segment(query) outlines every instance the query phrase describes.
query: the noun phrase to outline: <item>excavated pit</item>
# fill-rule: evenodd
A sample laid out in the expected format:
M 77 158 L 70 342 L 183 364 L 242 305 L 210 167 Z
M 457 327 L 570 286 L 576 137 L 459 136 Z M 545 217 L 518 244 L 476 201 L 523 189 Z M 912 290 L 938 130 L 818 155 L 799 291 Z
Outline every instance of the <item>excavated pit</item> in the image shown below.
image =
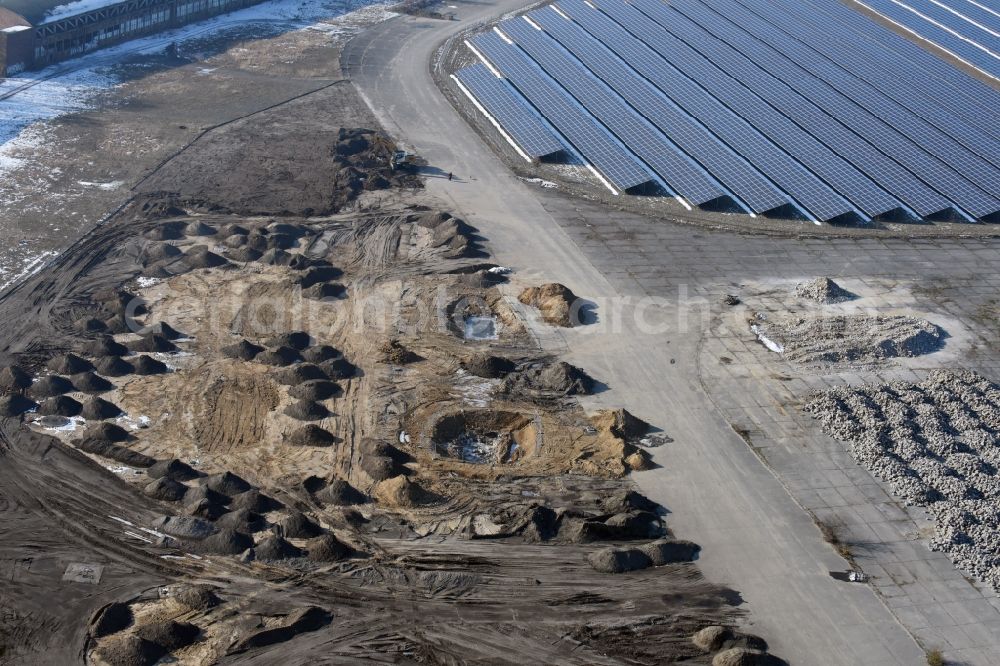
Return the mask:
M 433 426 L 431 438 L 434 449 L 438 454 L 472 464 L 490 465 L 515 463 L 525 457 L 536 454 L 540 445 L 541 435 L 533 418 L 516 412 L 484 410 L 458 412 L 441 417 Z

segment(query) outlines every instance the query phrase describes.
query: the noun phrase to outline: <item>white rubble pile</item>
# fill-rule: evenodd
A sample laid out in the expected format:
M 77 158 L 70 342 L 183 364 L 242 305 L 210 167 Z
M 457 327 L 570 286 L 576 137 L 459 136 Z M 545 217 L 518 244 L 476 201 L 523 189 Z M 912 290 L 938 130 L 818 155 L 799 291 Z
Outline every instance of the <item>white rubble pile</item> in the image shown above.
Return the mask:
M 848 443 L 856 460 L 891 486 L 893 493 L 909 505 L 925 506 L 934 517 L 937 533 L 930 546 L 948 554 L 955 564 L 1000 592 L 1000 386 L 974 372 L 937 370 L 918 384 L 899 382 L 855 388 L 839 388 L 815 395 L 804 409 L 822 422 L 825 432 Z
M 824 304 L 829 304 L 838 303 L 854 299 L 857 296 L 843 288 L 833 280 L 825 277 L 821 277 L 806 283 L 798 284 L 795 290 L 796 296 Z

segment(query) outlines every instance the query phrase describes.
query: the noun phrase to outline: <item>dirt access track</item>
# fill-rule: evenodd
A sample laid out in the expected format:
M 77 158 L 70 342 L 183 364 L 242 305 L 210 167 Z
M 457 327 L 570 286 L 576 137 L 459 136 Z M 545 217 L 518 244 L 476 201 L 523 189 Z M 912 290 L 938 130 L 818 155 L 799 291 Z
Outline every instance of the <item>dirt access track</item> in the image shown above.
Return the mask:
M 778 282 L 789 287 L 823 276 L 849 276 L 866 285 L 876 307 L 938 311 L 946 321 L 963 320 L 953 331 L 974 330 L 974 342 L 951 339 L 942 352 L 899 372 L 918 372 L 948 361 L 980 368 L 995 379 L 998 367 L 994 298 L 1000 253 L 993 240 L 908 240 L 900 238 L 827 237 L 776 229 L 765 238 L 693 228 L 616 211 L 524 182 L 511 173 L 435 87 L 437 56 L 462 32 L 529 5 L 517 2 L 457 3 L 457 22 L 446 23 L 403 17 L 373 28 L 349 43 L 342 64 L 388 131 L 421 153 L 439 172 L 453 172 L 456 180 L 429 178 L 426 188 L 483 231 L 497 260 L 534 283 L 558 282 L 596 303 L 597 325 L 557 330 L 535 327 L 544 348 L 561 353 L 608 384 L 608 390 L 583 400 L 588 409 L 627 403 L 642 418 L 667 430 L 675 442 L 653 451 L 658 469 L 633 475 L 644 491 L 671 510 L 681 535 L 711 545 L 699 559 L 709 577 L 741 589 L 756 628 L 772 638 L 777 652 L 797 664 L 910 664 L 923 662 L 925 649 L 938 648 L 957 660 L 986 665 L 998 659 L 996 595 L 964 579 L 946 559 L 928 550 L 929 520 L 903 507 L 839 445 L 820 433 L 799 405 L 810 390 L 880 377 L 885 373 L 797 376 L 791 385 L 753 351 L 727 370 L 728 346 L 760 347 L 745 327 L 739 334 L 719 324 L 725 295 Z M 830 575 L 850 567 L 815 526 L 820 512 L 849 526 L 859 524 L 859 511 L 871 515 L 857 549 L 861 563 L 883 573 L 871 586 L 846 584 Z M 840 487 L 857 499 L 822 502 Z M 937 607 L 954 602 L 957 615 L 941 615 Z

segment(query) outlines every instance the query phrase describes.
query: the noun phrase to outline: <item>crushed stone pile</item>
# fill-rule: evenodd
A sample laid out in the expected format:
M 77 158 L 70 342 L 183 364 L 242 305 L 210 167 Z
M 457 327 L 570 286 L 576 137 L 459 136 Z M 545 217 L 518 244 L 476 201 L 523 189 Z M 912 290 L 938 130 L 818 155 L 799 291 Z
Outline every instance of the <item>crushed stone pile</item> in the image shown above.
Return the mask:
M 751 328 L 760 339 L 769 341 L 790 361 L 811 365 L 827 365 L 844 364 L 869 365 L 893 358 L 918 356 L 938 351 L 943 346 L 946 335 L 942 329 L 927 320 L 904 316 L 843 315 L 826 317 L 777 317 L 773 319 L 751 321 Z
M 254 512 L 244 508 L 235 510 L 225 514 L 215 521 L 215 525 L 221 528 L 228 528 L 240 532 L 250 534 L 262 531 L 268 528 L 268 524 L 262 516 Z
M 151 525 L 154 530 L 179 538 L 197 540 L 206 538 L 218 532 L 217 528 L 210 523 L 198 518 L 186 516 L 162 516 L 153 520 Z
M 289 433 L 285 438 L 285 442 L 294 446 L 306 446 L 323 447 L 330 446 L 337 442 L 337 438 L 330 432 L 313 424 L 308 424 Z
M 357 368 L 343 357 L 328 360 L 318 364 L 319 366 L 331 380 L 342 380 L 351 378 L 355 376 L 357 372 Z
M 857 298 L 857 296 L 843 288 L 830 278 L 822 277 L 800 284 L 795 288 L 795 296 L 823 304 L 830 304 L 848 301 Z
M 508 375 L 497 388 L 497 392 L 504 394 L 523 396 L 539 399 L 554 398 L 577 395 L 589 395 L 594 391 L 595 381 L 584 370 L 563 361 L 548 364 L 540 364 L 519 370 Z
M 166 322 L 160 321 L 155 323 L 154 323 L 147 328 L 148 332 L 154 335 L 159 335 L 170 341 L 175 341 L 186 337 L 186 335 L 174 328 Z
M 213 252 L 206 245 L 195 245 L 185 252 L 183 261 L 189 267 L 193 269 L 214 268 L 223 266 L 228 264 L 228 261 L 223 257 Z
M 169 353 L 176 352 L 178 349 L 174 343 L 166 337 L 157 333 L 149 333 L 137 339 L 127 342 L 126 346 L 130 351 L 148 353 Z
M 246 263 L 260 260 L 264 254 L 255 248 L 245 247 L 232 248 L 225 251 L 225 255 L 229 260 L 244 263 Z
M 562 284 L 554 283 L 550 283 L 535 287 L 531 287 L 522 291 L 517 298 L 521 303 L 532 306 L 538 309 L 544 321 L 551 325 L 563 327 L 573 327 L 581 324 L 578 298 L 571 290 Z
M 150 266 L 150 265 L 175 259 L 183 254 L 179 248 L 172 244 L 164 242 L 158 242 L 154 241 L 146 244 L 141 253 L 139 259 L 143 266 Z
M 199 518 L 210 521 L 214 521 L 228 512 L 228 510 L 223 504 L 211 501 L 203 498 L 199 499 L 192 499 L 192 495 L 196 493 L 198 489 L 191 489 L 187 494 L 186 498 L 187 505 L 183 508 L 186 515 Z
M 1000 592 L 1000 394 L 1000 386 L 972 371 L 936 370 L 919 383 L 897 382 L 853 388 L 838 388 L 813 396 L 804 409 L 820 421 L 826 433 L 849 444 L 850 451 L 857 461 L 890 485 L 894 494 L 910 505 L 925 506 L 934 517 L 936 534 L 930 546 L 947 554 L 957 566 Z
M 113 442 L 116 443 L 127 441 L 131 439 L 131 435 L 122 427 L 112 423 L 102 422 L 90 426 L 86 429 L 83 435 L 84 439 Z

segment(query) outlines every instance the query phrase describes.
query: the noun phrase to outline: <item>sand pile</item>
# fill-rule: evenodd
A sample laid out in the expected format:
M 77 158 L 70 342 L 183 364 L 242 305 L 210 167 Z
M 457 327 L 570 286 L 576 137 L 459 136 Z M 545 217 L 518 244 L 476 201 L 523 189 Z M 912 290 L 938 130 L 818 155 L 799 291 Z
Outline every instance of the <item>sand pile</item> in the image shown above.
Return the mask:
M 254 344 L 245 339 L 241 339 L 238 343 L 226 346 L 221 349 L 222 354 L 228 358 L 250 361 L 254 360 L 260 353 L 264 351 L 263 347 Z
M 219 605 L 221 601 L 215 592 L 215 588 L 208 585 L 193 585 L 182 588 L 174 597 L 178 603 L 191 610 L 200 611 L 204 611 Z
M 259 353 L 254 360 L 259 363 L 279 367 L 288 366 L 294 363 L 300 362 L 302 358 L 298 351 L 288 346 L 281 346 L 274 349 L 269 349 Z
M 535 287 L 528 288 L 522 291 L 518 298 L 521 303 L 532 306 L 538 309 L 544 321 L 551 325 L 563 327 L 573 327 L 581 324 L 578 298 L 572 291 L 563 285 L 556 283 L 550 283 Z
M 307 400 L 299 400 L 285 407 L 283 413 L 288 416 L 301 421 L 312 421 L 324 419 L 331 415 L 328 409 L 320 403 Z
M 80 415 L 83 409 L 83 405 L 69 396 L 62 395 L 47 399 L 38 406 L 38 414 L 45 415 L 71 417 Z
M 319 366 L 309 363 L 300 363 L 274 373 L 274 377 L 279 383 L 290 386 L 296 386 L 307 381 L 322 380 L 326 380 L 327 376 Z
M 595 381 L 581 369 L 562 361 L 548 364 L 537 364 L 509 374 L 497 388 L 499 393 L 538 399 L 549 399 L 577 395 L 589 395 L 594 391 Z
M 932 371 L 921 383 L 896 382 L 883 385 L 835 389 L 815 395 L 804 409 L 821 421 L 825 432 L 847 442 L 855 459 L 891 486 L 893 493 L 908 504 L 926 507 L 934 518 L 936 531 L 931 547 L 945 552 L 957 566 L 1000 591 L 1000 418 L 1000 386 L 971 371 Z
M 416 482 L 410 480 L 407 476 L 401 475 L 378 482 L 373 490 L 372 494 L 376 501 L 387 507 L 394 508 L 411 508 L 434 501 L 435 497 Z
M 465 359 L 461 363 L 461 367 L 467 372 L 478 377 L 492 379 L 504 377 L 515 370 L 516 364 L 512 361 L 506 358 L 491 355 L 483 353 L 473 355 Z
M 132 625 L 134 619 L 130 607 L 126 604 L 118 602 L 113 602 L 101 608 L 92 616 L 89 627 L 90 634 L 96 638 L 107 636 L 125 629 Z
M 871 364 L 891 358 L 919 356 L 939 350 L 944 344 L 945 332 L 937 326 L 925 320 L 902 316 L 845 315 L 828 317 L 787 317 L 764 320 L 755 319 L 751 321 L 751 330 L 771 348 L 781 352 L 785 358 L 798 363 L 823 365 L 842 364 Z
M 126 347 L 133 352 L 154 353 L 170 353 L 175 352 L 179 349 L 165 336 L 157 333 L 148 333 L 138 339 L 127 342 Z
M 178 481 L 184 481 L 193 479 L 198 477 L 199 473 L 189 465 L 178 459 L 172 459 L 159 461 L 147 470 L 147 476 L 154 479 L 161 478 L 168 478 Z
M 350 557 L 353 553 L 353 549 L 339 540 L 333 534 L 323 534 L 323 535 L 310 539 L 306 544 L 309 559 L 316 562 L 336 562 Z
M 336 479 L 331 482 L 323 489 L 316 494 L 317 499 L 325 505 L 344 506 L 348 506 L 362 504 L 367 501 L 367 497 L 361 492 L 349 484 L 346 480 L 340 479 Z
M 246 534 L 224 527 L 214 534 L 198 542 L 198 547 L 201 552 L 222 555 L 237 555 L 248 549 L 253 547 L 254 543 L 252 538 Z
M 46 398 L 71 392 L 76 389 L 68 378 L 57 375 L 49 375 L 38 379 L 29 387 L 28 392 L 33 398 Z
M 121 377 L 135 372 L 134 366 L 121 358 L 116 356 L 101 357 L 96 361 L 95 366 L 98 372 L 102 375 L 108 377 Z
M 103 393 L 113 389 L 114 385 L 106 379 L 92 372 L 88 371 L 71 376 L 71 381 L 77 391 L 90 394 Z
M 332 433 L 313 424 L 310 424 L 297 429 L 285 436 L 285 443 L 295 446 L 307 446 L 322 447 L 329 446 L 337 442 L 337 438 Z
M 336 396 L 341 393 L 341 388 L 337 383 L 323 379 L 306 381 L 290 388 L 289 395 L 293 398 L 309 401 L 322 401 Z
M 650 559 L 641 549 L 631 548 L 606 548 L 593 552 L 586 557 L 588 562 L 597 572 L 618 574 L 647 568 L 653 564 Z
M 712 666 L 785 666 L 786 662 L 770 654 L 761 651 L 736 647 L 724 650 L 716 654 L 712 661 Z
M 209 489 L 227 497 L 232 497 L 238 494 L 251 490 L 252 488 L 251 484 L 242 478 L 228 471 L 203 478 L 202 484 Z
M 32 385 L 32 376 L 22 368 L 16 365 L 11 365 L 0 370 L 0 391 L 5 392 L 18 392 L 28 388 Z
M 65 375 L 72 375 L 94 370 L 94 367 L 89 361 L 74 354 L 70 353 L 50 359 L 47 365 L 48 369 L 54 373 Z
M 164 648 L 150 641 L 145 640 L 133 634 L 123 634 L 109 639 L 100 646 L 97 651 L 103 661 L 109 666 L 152 666 L 168 652 Z
M 125 413 L 116 405 L 100 397 L 92 397 L 86 404 L 82 406 L 82 416 L 88 420 L 101 420 L 115 418 Z
M 235 496 L 230 504 L 230 508 L 234 510 L 246 510 L 257 513 L 265 513 L 282 508 L 282 504 L 277 500 L 262 493 L 256 489 L 252 489 Z
M 285 537 L 300 539 L 312 538 L 318 536 L 323 533 L 323 529 L 302 513 L 295 511 L 279 522 L 279 524 Z
M 86 355 L 96 358 L 119 356 L 127 354 L 128 350 L 125 346 L 115 341 L 112 336 L 104 335 L 84 346 L 83 350 Z
M 175 502 L 182 500 L 187 490 L 186 486 L 174 480 L 167 477 L 161 477 L 147 484 L 143 489 L 143 493 L 151 498 L 163 501 Z
M 133 367 L 135 374 L 144 376 L 165 374 L 169 370 L 165 363 L 146 355 L 138 355 L 132 362 Z
M 856 295 L 844 289 L 830 278 L 822 277 L 809 282 L 800 284 L 795 288 L 795 295 L 822 304 L 832 304 L 852 300 L 858 297 Z
M 255 558 L 262 560 L 282 560 L 302 557 L 305 553 L 301 550 L 282 538 L 274 535 L 270 535 L 262 540 L 254 546 Z
M 640 439 L 649 432 L 650 428 L 649 424 L 634 416 L 624 409 L 602 410 L 590 419 L 598 430 L 609 432 L 614 436 L 627 442 L 633 442 Z

